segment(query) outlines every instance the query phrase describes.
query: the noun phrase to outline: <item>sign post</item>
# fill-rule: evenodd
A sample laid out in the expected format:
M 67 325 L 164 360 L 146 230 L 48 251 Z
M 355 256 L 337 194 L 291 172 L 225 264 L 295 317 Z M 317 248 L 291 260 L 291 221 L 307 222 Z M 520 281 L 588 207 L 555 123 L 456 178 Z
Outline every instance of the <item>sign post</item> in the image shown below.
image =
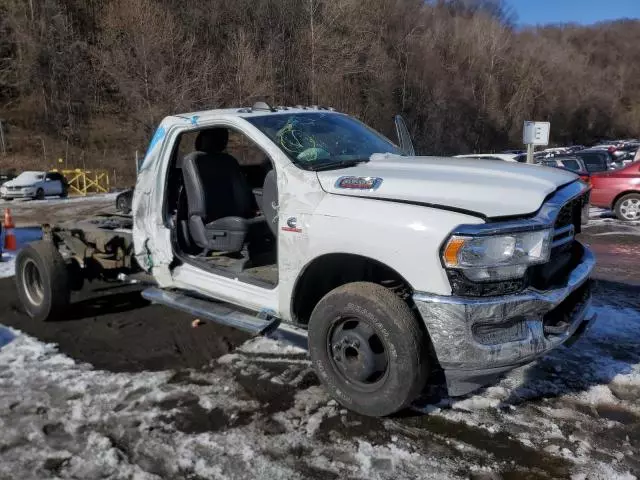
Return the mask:
M 548 145 L 549 140 L 550 126 L 550 122 L 543 122 L 525 121 L 523 131 L 523 142 L 527 147 L 527 163 L 534 163 L 533 153 L 536 145 Z

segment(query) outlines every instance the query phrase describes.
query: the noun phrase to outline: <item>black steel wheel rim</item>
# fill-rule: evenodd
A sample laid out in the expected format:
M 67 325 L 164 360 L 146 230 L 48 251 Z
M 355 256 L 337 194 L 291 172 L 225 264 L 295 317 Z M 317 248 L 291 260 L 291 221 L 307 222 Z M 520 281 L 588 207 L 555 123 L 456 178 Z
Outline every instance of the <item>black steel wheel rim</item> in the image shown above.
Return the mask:
M 389 362 L 388 349 L 383 339 L 374 326 L 361 318 L 353 317 L 340 317 L 335 320 L 327 336 L 327 354 L 335 371 L 342 380 L 358 390 L 365 392 L 375 391 L 385 381 L 389 371 Z

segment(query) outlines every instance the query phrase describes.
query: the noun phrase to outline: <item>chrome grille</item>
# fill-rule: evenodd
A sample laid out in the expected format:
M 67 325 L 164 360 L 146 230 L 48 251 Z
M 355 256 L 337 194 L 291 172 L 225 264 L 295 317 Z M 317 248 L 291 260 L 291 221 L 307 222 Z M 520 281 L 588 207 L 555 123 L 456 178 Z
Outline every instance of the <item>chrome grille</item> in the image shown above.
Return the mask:
M 573 241 L 576 234 L 580 232 L 582 211 L 585 204 L 588 203 L 588 191 L 563 205 L 557 215 L 554 225 L 554 231 L 553 235 L 552 248 L 563 246 Z
M 560 228 L 555 229 L 553 234 L 552 249 L 566 244 L 573 241 L 575 236 L 575 228 L 573 224 L 569 224 Z

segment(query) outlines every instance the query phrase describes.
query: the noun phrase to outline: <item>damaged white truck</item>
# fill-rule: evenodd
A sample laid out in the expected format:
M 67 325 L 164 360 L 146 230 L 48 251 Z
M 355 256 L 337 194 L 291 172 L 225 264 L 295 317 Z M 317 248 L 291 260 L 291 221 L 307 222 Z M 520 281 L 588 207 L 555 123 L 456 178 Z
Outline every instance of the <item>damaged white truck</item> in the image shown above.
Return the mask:
M 70 291 L 80 288 L 85 280 L 145 277 L 149 285 L 142 293 L 148 300 L 258 334 L 281 332 L 306 338 L 313 367 L 332 396 L 344 406 L 365 415 L 385 416 L 410 405 L 439 371 L 444 373 L 449 395 L 463 395 L 495 380 L 501 373 L 529 362 L 562 344 L 574 342 L 595 318 L 591 306 L 589 277 L 595 263 L 593 253 L 573 237 L 580 232 L 590 189 L 576 175 L 557 169 L 503 162 L 416 156 L 403 123 L 397 123 L 400 147 L 351 116 L 318 107 L 274 108 L 260 102 L 251 108 L 216 110 L 166 117 L 158 127 L 139 172 L 133 200 L 132 216 L 102 216 L 88 221 L 44 227 L 44 239 L 23 249 L 17 258 L 16 279 L 20 299 L 30 317 L 42 320 L 63 316 L 70 307 Z

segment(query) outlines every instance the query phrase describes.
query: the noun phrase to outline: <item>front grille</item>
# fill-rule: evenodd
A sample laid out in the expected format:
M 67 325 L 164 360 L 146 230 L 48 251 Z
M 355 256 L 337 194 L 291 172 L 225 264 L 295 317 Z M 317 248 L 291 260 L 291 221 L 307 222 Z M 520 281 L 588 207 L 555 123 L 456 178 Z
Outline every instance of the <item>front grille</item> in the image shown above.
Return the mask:
M 589 190 L 581 195 L 571 200 L 561 207 L 555 222 L 554 227 L 557 230 L 573 225 L 575 229 L 575 234 L 580 233 L 582 209 L 589 203 Z
M 447 269 L 447 274 L 453 293 L 456 295 L 472 297 L 498 296 L 516 293 L 523 290 L 527 286 L 526 279 L 516 279 L 503 281 L 489 282 L 476 282 L 468 279 L 462 272 L 457 270 Z
M 547 263 L 529 267 L 524 278 L 504 281 L 490 282 L 477 282 L 469 280 L 461 271 L 447 268 L 447 275 L 454 295 L 473 297 L 496 296 L 518 293 L 530 286 L 540 290 L 547 290 L 565 285 L 569 275 L 581 261 L 584 251 L 580 243 L 574 241 L 576 234 L 580 233 L 581 229 L 583 208 L 589 204 L 589 191 L 569 201 L 561 207 L 555 220 L 550 258 Z
M 589 200 L 589 191 L 573 199 L 562 206 L 555 220 L 550 260 L 545 264 L 529 268 L 529 284 L 536 288 L 544 290 L 564 284 L 569 274 L 582 259 L 582 247 L 574 241 L 575 235 L 580 232 L 582 211 Z
M 560 210 L 555 223 L 555 228 L 557 229 L 572 225 L 574 220 L 573 217 L 574 206 L 575 200 L 572 200 L 563 206 Z

